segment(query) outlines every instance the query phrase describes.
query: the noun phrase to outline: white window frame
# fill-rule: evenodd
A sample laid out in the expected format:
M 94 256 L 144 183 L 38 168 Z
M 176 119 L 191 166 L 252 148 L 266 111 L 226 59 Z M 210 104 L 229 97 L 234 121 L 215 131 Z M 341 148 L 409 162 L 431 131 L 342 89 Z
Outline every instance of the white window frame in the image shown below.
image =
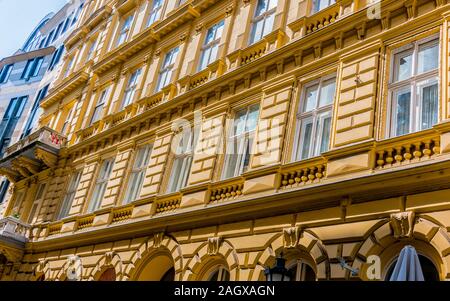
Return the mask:
M 212 279 L 215 274 L 218 273 L 217 280 L 215 281 L 220 282 L 225 281 L 229 281 L 230 275 L 230 273 L 228 269 L 225 265 L 221 264 L 220 265 L 212 267 L 206 274 L 207 278 L 205 280 L 209 281 L 213 281 Z
M 127 86 L 124 92 L 124 93 L 121 104 L 120 111 L 122 110 L 133 102 L 138 85 L 139 80 L 141 73 L 141 67 L 133 72 L 128 80 Z
M 93 111 L 90 122 L 90 125 L 94 124 L 96 122 L 101 119 L 103 110 L 106 103 L 106 100 L 109 94 L 110 87 L 106 87 L 101 93 L 99 99 L 98 99 Z
M 437 105 L 436 120 L 439 121 L 440 100 L 440 81 L 439 77 L 440 59 L 441 52 L 440 45 L 440 39 L 438 35 L 431 36 L 414 42 L 394 50 L 391 55 L 390 80 L 388 86 L 388 105 L 386 125 L 386 137 L 391 138 L 401 136 L 420 131 L 425 130 L 422 126 L 422 109 L 423 99 L 422 94 L 423 88 L 430 86 L 437 85 Z M 397 120 L 397 112 L 396 108 L 398 95 L 408 90 L 410 94 L 410 111 L 408 133 L 396 134 Z M 418 56 L 420 47 L 429 43 L 431 47 L 437 46 L 439 52 L 438 59 L 438 63 L 437 68 L 418 74 Z M 398 76 L 397 72 L 398 58 L 404 57 L 409 54 L 412 54 L 411 70 L 412 74 L 408 78 L 397 81 Z M 400 54 L 405 53 L 405 55 Z
M 207 30 L 204 43 L 202 47 L 201 52 L 200 61 L 198 65 L 198 71 L 204 70 L 208 65 L 217 60 L 218 54 L 219 46 L 222 36 L 224 29 L 224 19 L 211 26 L 208 30 Z M 212 29 L 214 32 L 214 36 L 212 40 L 208 43 L 207 41 L 209 34 Z M 217 37 L 219 28 L 221 28 L 221 35 Z M 212 57 L 212 53 L 214 53 L 214 48 L 216 53 L 215 57 Z M 205 55 L 208 54 L 208 57 Z
M 224 180 L 242 175 L 250 166 L 256 143 L 255 139 L 259 121 L 261 110 L 259 103 L 246 106 L 235 111 L 234 117 L 228 128 L 229 138 L 227 138 L 224 165 L 221 178 Z M 244 131 L 241 133 L 236 135 L 235 131 L 236 117 L 238 113 L 245 110 L 246 112 L 244 126 Z M 249 120 L 249 114 L 252 110 L 252 108 L 257 108 L 256 123 L 255 128 L 247 132 L 247 124 Z M 230 160 L 233 160 L 235 155 L 237 155 L 236 164 L 233 171 Z M 235 153 L 234 145 L 238 144 L 237 154 Z M 245 166 L 246 159 L 248 159 L 248 166 Z M 232 154 L 230 151 L 231 145 L 233 145 Z
M 31 225 L 38 216 L 35 215 L 38 214 L 43 203 L 47 187 L 47 183 L 43 182 L 45 183 L 39 183 L 36 192 L 34 199 L 33 204 L 29 213 L 28 219 L 27 223 Z
M 183 188 L 188 184 L 188 180 L 192 165 L 194 156 L 194 152 L 198 141 L 199 132 L 195 127 L 188 130 L 190 131 L 180 133 L 179 136 L 181 138 L 177 147 L 176 152 L 173 157 L 169 183 L 167 188 L 167 192 L 170 193 L 176 192 Z M 180 172 L 178 174 L 175 168 L 176 164 L 181 164 Z M 187 140 L 187 144 L 183 142 Z
M 81 178 L 82 174 L 82 170 L 79 170 L 74 173 L 71 178 L 66 192 L 63 201 L 59 210 L 58 218 L 57 219 L 59 220 L 68 216 L 74 200 Z
M 152 0 L 151 8 L 147 22 L 147 27 L 149 27 L 161 18 L 162 9 L 163 9 L 164 0 Z M 157 4 L 158 6 L 154 5 Z
M 261 40 L 265 35 L 266 29 L 265 31 L 266 26 L 270 26 L 267 23 L 267 19 L 269 19 L 272 15 L 275 15 L 277 8 L 277 4 L 272 8 L 268 10 L 266 10 L 258 16 L 256 15 L 258 7 L 260 1 L 269 1 L 269 5 L 271 1 L 277 1 L 278 5 L 278 0 L 258 0 L 254 11 L 252 22 L 252 26 L 250 34 L 249 45 L 253 44 Z M 261 32 L 261 36 L 257 37 L 255 29 L 256 31 L 257 26 L 261 21 L 263 25 Z M 274 17 L 273 22 L 271 25 L 270 23 L 271 29 L 269 33 L 273 31 L 273 27 L 275 22 L 275 16 Z
M 124 196 L 123 203 L 127 204 L 131 203 L 135 201 L 139 198 L 143 185 L 147 168 L 150 161 L 151 155 L 153 148 L 153 144 L 149 144 L 138 148 L 133 165 L 128 181 L 126 192 Z
M 88 213 L 93 212 L 99 209 L 105 193 L 106 191 L 110 176 L 111 176 L 114 165 L 114 158 L 104 159 L 99 169 L 99 170 L 93 191 L 91 197 L 88 208 Z
M 91 42 L 87 53 L 86 60 L 87 61 L 91 60 L 96 52 L 97 44 L 97 38 L 94 38 Z
M 176 64 L 177 59 L 179 54 L 179 46 L 176 46 L 167 52 L 161 65 L 161 67 L 155 92 L 160 92 L 161 90 L 172 82 L 173 70 Z
M 324 137 L 322 137 L 324 120 L 330 118 L 329 145 L 331 142 L 331 133 L 333 117 L 333 108 L 336 96 L 336 74 L 331 74 L 309 82 L 303 86 L 299 104 L 298 112 L 296 118 L 296 132 L 293 156 L 293 161 L 299 161 L 308 159 L 321 155 L 320 148 Z M 320 104 L 322 88 L 324 84 L 334 80 L 334 86 L 335 84 L 333 99 L 331 103 L 321 106 Z M 305 124 L 312 124 L 311 138 L 308 153 L 306 157 L 303 157 L 301 146 L 306 142 L 303 141 Z M 308 111 L 304 111 L 308 100 L 306 96 L 307 90 L 313 86 L 317 86 L 316 104 L 314 108 Z
M 129 39 L 129 35 L 131 31 L 132 26 L 134 17 L 133 14 L 131 14 L 125 18 L 121 24 L 121 25 L 117 41 L 117 46 L 119 46 L 123 44 Z

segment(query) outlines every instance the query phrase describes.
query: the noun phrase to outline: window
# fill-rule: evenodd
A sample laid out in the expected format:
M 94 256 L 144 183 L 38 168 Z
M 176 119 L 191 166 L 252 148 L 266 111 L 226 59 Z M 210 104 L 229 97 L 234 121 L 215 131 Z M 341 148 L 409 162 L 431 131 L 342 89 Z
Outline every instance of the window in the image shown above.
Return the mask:
M 70 180 L 68 188 L 64 198 L 59 212 L 58 219 L 60 219 L 64 218 L 68 216 L 78 187 L 81 177 L 82 173 L 83 172 L 79 171 L 72 175 L 72 176 Z
M 28 99 L 28 96 L 21 96 L 23 97 L 18 97 L 11 99 L 7 109 L 0 123 L 0 158 L 2 157 L 7 147 L 8 147 L 17 124 L 19 120 L 22 115 L 24 108 Z
M 199 66 L 199 70 L 205 69 L 210 63 L 214 62 L 217 58 L 220 40 L 222 36 L 224 25 L 224 20 L 210 27 L 207 32 L 206 37 L 202 51 L 201 58 Z
M 63 27 L 63 22 L 61 22 L 58 26 L 56 30 L 55 36 L 54 37 L 52 41 L 53 42 L 58 38 L 61 33 L 62 25 Z
M 434 40 L 427 39 L 402 48 L 393 55 L 393 60 L 392 79 L 389 85 L 389 92 L 391 103 L 390 109 L 389 136 L 393 137 L 423 130 L 430 128 L 438 122 L 439 82 L 438 76 L 439 54 L 439 39 L 432 39 Z
M 288 272 L 291 276 L 290 280 L 293 281 L 316 281 L 316 274 L 313 268 L 307 263 L 300 259 L 298 260 L 297 260 L 291 264 L 287 265 Z
M 45 47 L 47 47 L 51 44 L 50 43 L 53 39 L 55 32 L 55 30 L 52 30 L 48 36 L 45 44 Z
M 40 183 L 38 186 L 37 190 L 32 207 L 28 217 L 28 224 L 34 223 L 33 222 L 37 216 L 34 216 L 38 213 L 43 200 L 46 186 L 47 186 L 46 183 Z
M 133 102 L 133 101 L 137 88 L 138 79 L 141 73 L 141 69 L 139 69 L 132 73 L 132 74 L 129 80 L 126 88 L 124 94 L 122 102 L 120 109 L 121 110 L 123 109 Z
M 231 125 L 231 132 L 228 139 L 226 151 L 223 178 L 230 178 L 238 176 L 247 171 L 253 149 L 253 143 L 259 116 L 259 105 L 255 104 L 243 109 L 237 111 L 234 119 Z
M 128 38 L 129 33 L 130 31 L 133 18 L 133 15 L 129 15 L 125 20 L 122 25 L 118 39 L 117 46 L 118 46 L 124 43 Z
M 317 156 L 329 149 L 330 137 L 332 118 L 332 108 L 335 96 L 336 85 L 336 81 L 335 77 L 330 78 L 325 77 L 306 85 L 302 94 L 302 98 L 300 104 L 300 111 L 297 115 L 297 131 L 296 148 L 294 152 L 295 156 L 295 160 L 301 160 Z
M 74 111 L 74 107 L 72 107 L 69 111 L 65 119 L 62 127 L 61 132 L 63 135 L 67 135 L 70 127 L 69 127 L 72 117 L 72 115 Z
M 93 115 L 92 115 L 90 123 L 91 125 L 97 121 L 100 120 L 103 109 L 106 102 L 106 99 L 108 95 L 109 91 L 109 87 L 103 91 L 100 96 L 94 109 Z
M 44 58 L 42 57 L 38 57 L 30 60 L 29 59 L 24 70 L 23 71 L 21 78 L 21 79 L 25 79 L 27 80 L 33 77 L 34 77 L 38 76 L 40 69 L 43 63 Z
M 273 30 L 274 21 L 277 4 L 277 0 L 258 0 L 254 18 L 253 19 L 253 23 L 251 35 L 250 44 L 252 44 L 262 39 L 262 38 Z
M 186 0 L 178 0 L 178 5 L 176 6 L 180 6 L 186 2 Z
M 7 82 L 11 73 L 13 66 L 13 64 L 10 64 L 3 67 L 0 72 L 0 84 Z
M 159 20 L 161 15 L 162 9 L 162 5 L 163 1 L 161 0 L 153 0 L 153 1 L 147 24 L 147 27 L 151 26 L 154 23 L 158 20 Z
M 170 83 L 172 78 L 172 74 L 175 64 L 179 50 L 179 48 L 175 47 L 166 54 L 165 58 L 160 71 L 159 78 L 156 90 L 156 93 L 160 91 Z
M 176 151 L 173 162 L 168 190 L 169 193 L 178 191 L 186 186 L 188 179 L 193 159 L 193 155 L 198 137 L 198 133 L 197 133 L 191 129 L 191 130 L 184 131 L 176 137 L 180 140 L 174 143 L 178 143 Z
M 66 20 L 63 28 L 62 33 L 65 33 L 67 30 L 69 26 L 71 19 L 70 15 Z M 72 14 L 73 16 L 73 13 Z
M 2 180 L 0 184 L 0 203 L 1 205 L 4 201 L 5 195 L 6 197 L 7 190 L 10 184 L 9 180 L 5 179 Z
M 324 9 L 329 6 L 333 5 L 335 2 L 335 0 L 313 0 L 312 11 L 311 13 L 313 14 L 320 11 L 320 10 Z
M 95 39 L 93 40 L 92 40 L 88 51 L 86 61 L 88 61 L 92 59 L 96 49 L 97 44 L 97 40 Z
M 74 16 L 72 21 L 71 26 L 72 26 L 77 22 L 83 8 L 84 3 L 82 3 L 79 7 Z
M 149 163 L 152 149 L 152 145 L 147 145 L 138 149 L 135 159 L 132 171 L 129 179 L 127 188 L 124 200 L 124 203 L 129 203 L 133 202 L 138 199 L 141 191 L 145 175 L 146 169 Z
M 52 57 L 51 61 L 49 65 L 49 70 L 53 70 L 54 68 L 59 62 L 61 58 L 64 51 L 64 45 L 62 45 L 55 51 Z
M 103 162 L 100 168 L 99 174 L 98 174 L 93 193 L 89 204 L 88 211 L 93 212 L 99 208 L 107 187 L 107 185 L 113 166 L 113 159 L 108 159 Z
M 205 274 L 206 278 L 205 280 L 210 281 L 229 281 L 230 279 L 230 274 L 227 268 L 223 265 L 220 265 L 216 266 L 211 269 Z
M 64 77 L 66 77 L 70 74 L 72 67 L 72 66 L 74 62 L 74 57 L 70 58 L 70 59 L 67 65 L 64 73 Z
M 49 84 L 44 87 L 38 92 L 37 97 L 30 114 L 23 133 L 21 138 L 23 138 L 29 135 L 32 131 L 37 123 L 38 119 L 39 119 L 41 110 L 40 106 L 41 100 L 45 98 L 48 92 L 49 86 Z

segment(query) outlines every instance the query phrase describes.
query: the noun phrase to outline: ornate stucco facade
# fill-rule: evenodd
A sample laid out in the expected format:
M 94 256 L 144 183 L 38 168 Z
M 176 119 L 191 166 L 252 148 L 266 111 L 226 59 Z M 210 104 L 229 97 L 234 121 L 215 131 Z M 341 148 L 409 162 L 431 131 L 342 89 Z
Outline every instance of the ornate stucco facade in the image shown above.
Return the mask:
M 0 276 L 6 280 L 112 280 L 265 280 L 264 269 L 271 266 L 281 252 L 299 280 L 371 280 L 367 258 L 380 258 L 380 279 L 385 279 L 404 244 L 413 245 L 428 264 L 427 271 L 442 280 L 450 278 L 450 185 L 449 36 L 450 5 L 444 0 L 386 0 L 376 3 L 353 0 L 323 1 L 301 0 L 189 0 L 185 1 L 87 0 L 78 27 L 66 40 L 67 53 L 58 79 L 41 105 L 44 112 L 40 120 L 41 129 L 7 150 L 1 172 L 14 183 L 14 192 L 2 222 Z M 192 126 L 195 134 L 180 155 L 174 147 Z M 235 140 L 242 153 L 234 156 L 227 152 Z M 358 272 L 353 276 L 350 270 L 341 268 L 342 260 Z

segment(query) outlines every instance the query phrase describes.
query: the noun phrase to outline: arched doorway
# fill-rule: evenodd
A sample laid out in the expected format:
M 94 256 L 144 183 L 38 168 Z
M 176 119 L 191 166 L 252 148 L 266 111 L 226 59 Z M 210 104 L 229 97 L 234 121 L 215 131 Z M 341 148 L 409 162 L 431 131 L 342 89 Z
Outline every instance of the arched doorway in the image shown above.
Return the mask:
M 144 261 L 142 265 L 138 269 L 135 279 L 137 281 L 175 281 L 175 272 L 174 263 L 172 257 L 168 254 L 164 252 L 159 252 L 154 254 Z
M 114 268 L 110 267 L 111 268 L 107 268 L 101 275 L 98 280 L 99 281 L 116 281 L 116 273 Z
M 439 281 L 439 273 L 435 265 L 430 259 L 425 256 L 421 254 L 418 254 L 419 260 L 424 278 L 425 281 Z M 386 274 L 385 281 L 389 281 L 391 276 L 393 272 L 398 259 L 396 258 L 390 265 Z

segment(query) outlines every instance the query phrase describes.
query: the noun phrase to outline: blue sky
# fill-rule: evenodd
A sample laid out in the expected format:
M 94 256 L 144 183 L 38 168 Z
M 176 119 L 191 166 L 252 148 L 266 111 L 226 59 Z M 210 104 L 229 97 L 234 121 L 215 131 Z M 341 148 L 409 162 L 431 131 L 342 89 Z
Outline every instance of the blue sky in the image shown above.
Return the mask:
M 44 17 L 50 12 L 56 12 L 66 4 L 69 0 L 0 0 L 0 59 L 4 57 L 12 55 L 16 50 L 23 46 L 26 39 L 31 32 Z

